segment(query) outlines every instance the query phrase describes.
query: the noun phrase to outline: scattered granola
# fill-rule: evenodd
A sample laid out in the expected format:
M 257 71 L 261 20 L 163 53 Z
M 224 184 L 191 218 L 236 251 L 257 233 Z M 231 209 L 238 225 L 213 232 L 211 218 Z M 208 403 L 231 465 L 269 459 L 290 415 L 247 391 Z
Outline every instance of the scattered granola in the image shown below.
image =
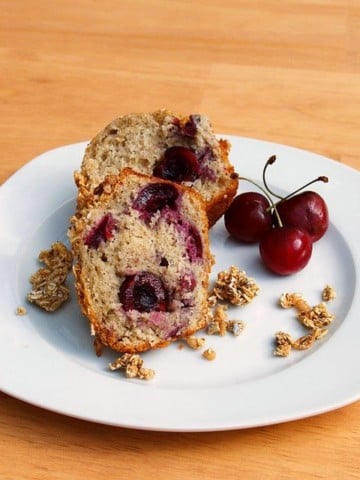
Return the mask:
M 275 335 L 276 344 L 276 348 L 273 353 L 277 356 L 287 357 L 290 354 L 292 345 L 292 341 L 291 337 L 288 333 L 284 332 L 277 332 Z
M 207 348 L 209 349 L 204 350 L 202 354 L 203 357 L 207 360 L 211 361 L 215 359 L 216 357 L 216 351 L 211 348 Z
M 238 336 L 241 334 L 245 327 L 245 323 L 244 322 L 240 320 L 240 321 L 229 320 L 227 323 L 227 330 L 232 333 L 236 336 Z
M 208 324 L 207 333 L 211 335 L 218 334 L 224 336 L 227 330 L 227 323 L 228 319 L 226 311 L 227 307 L 219 305 L 215 309 L 215 313 L 211 315 L 211 319 Z
M 273 353 L 277 356 L 281 356 L 286 357 L 290 354 L 292 347 L 296 350 L 307 350 L 313 345 L 315 341 L 323 337 L 328 333 L 328 329 L 314 329 L 308 334 L 301 337 L 296 340 L 293 340 L 290 334 L 283 332 L 277 332 L 275 336 L 276 344 L 276 348 Z
M 259 291 L 259 288 L 255 281 L 247 276 L 245 271 L 239 270 L 236 266 L 232 265 L 229 270 L 221 271 L 217 276 L 217 280 L 212 295 L 214 295 L 221 300 L 227 301 L 234 305 L 245 305 L 252 301 Z
M 40 268 L 36 273 L 31 276 L 30 281 L 32 288 L 31 292 L 27 296 L 28 301 L 35 304 L 49 312 L 57 310 L 69 297 L 70 291 L 65 284 L 66 278 L 71 268 L 72 262 L 72 253 L 60 242 L 55 242 L 49 250 L 40 251 L 38 259 L 47 266 L 44 268 Z
M 207 327 L 207 333 L 210 335 L 217 335 L 224 336 L 228 332 L 232 333 L 238 337 L 243 330 L 245 326 L 244 322 L 241 321 L 231 320 L 228 319 L 228 315 L 226 311 L 228 306 L 218 305 L 213 313 L 209 310 L 209 319 Z
M 17 315 L 22 316 L 26 315 L 27 311 L 25 307 L 23 306 L 19 306 L 18 308 L 17 306 L 16 313 Z
M 282 308 L 290 308 L 294 307 L 295 308 L 300 312 L 306 311 L 310 309 L 311 308 L 307 302 L 305 300 L 301 294 L 297 293 L 283 293 L 280 298 L 279 303 Z
M 279 332 L 275 334 L 276 347 L 273 353 L 278 356 L 288 356 L 293 348 L 297 350 L 305 350 L 310 348 L 316 340 L 324 337 L 328 332 L 327 327 L 334 321 L 335 316 L 327 311 L 326 303 L 322 302 L 312 307 L 308 304 L 301 294 L 295 293 L 285 293 L 281 295 L 279 303 L 282 308 L 289 308 L 294 307 L 297 311 L 297 318 L 302 325 L 310 330 L 310 333 L 295 340 L 291 338 L 290 334 L 283 332 Z M 324 292 L 327 291 L 326 295 L 332 296 L 331 287 L 326 286 L 321 297 L 324 299 Z
M 203 347 L 206 341 L 205 338 L 201 337 L 191 336 L 186 338 L 186 342 L 189 347 L 195 349 L 199 349 Z
M 125 374 L 127 378 L 137 378 L 145 380 L 149 380 L 155 377 L 155 371 L 151 369 L 143 367 L 144 360 L 137 354 L 126 353 L 119 357 L 113 362 L 108 365 L 111 371 L 123 369 L 125 370 Z
M 335 289 L 331 286 L 330 285 L 326 285 L 323 290 L 322 293 L 322 300 L 328 302 L 334 300 L 336 297 L 336 293 Z
M 312 329 L 319 328 L 323 328 L 329 325 L 334 321 L 335 317 L 334 315 L 328 312 L 326 305 L 323 301 L 321 303 L 313 307 L 306 311 L 302 311 L 298 313 L 297 317 L 300 322 L 306 327 Z

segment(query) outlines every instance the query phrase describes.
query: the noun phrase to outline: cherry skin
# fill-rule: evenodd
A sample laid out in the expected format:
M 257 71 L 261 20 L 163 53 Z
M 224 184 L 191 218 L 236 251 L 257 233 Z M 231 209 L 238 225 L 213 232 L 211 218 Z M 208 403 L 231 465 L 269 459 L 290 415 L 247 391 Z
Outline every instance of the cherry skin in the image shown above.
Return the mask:
M 168 207 L 174 211 L 176 208 L 176 203 L 179 193 L 176 187 L 167 183 L 150 183 L 143 188 L 138 194 L 133 203 L 133 208 L 140 212 L 142 220 L 149 221 L 154 213 Z
M 104 243 L 113 238 L 113 231 L 117 228 L 117 223 L 111 213 L 108 213 L 101 218 L 90 230 L 85 237 L 84 242 L 90 249 L 98 249 L 101 243 L 104 242 Z
M 259 249 L 262 260 L 266 267 L 273 272 L 279 275 L 287 275 L 295 273 L 303 269 L 308 263 L 311 257 L 312 251 L 312 242 L 311 237 L 306 231 L 296 227 L 290 226 L 276 227 L 264 233 L 259 242 Z
M 122 304 L 125 311 L 136 310 L 141 312 L 162 311 L 167 311 L 168 305 L 168 293 L 160 277 L 149 272 L 144 271 L 137 274 L 126 277 L 120 287 L 119 294 L 119 299 Z
M 237 195 L 224 215 L 225 226 L 229 234 L 236 240 L 240 242 L 251 243 L 257 242 L 265 232 L 271 229 L 272 225 L 272 217 L 270 211 L 268 210 L 270 206 L 269 202 L 265 196 L 256 192 L 247 192 Z
M 297 227 L 307 231 L 310 235 L 313 242 L 317 241 L 324 235 L 328 228 L 329 218 L 327 206 L 323 198 L 315 192 L 311 191 L 305 191 L 277 204 L 277 210 L 284 225 Z
M 180 183 L 184 181 L 195 181 L 200 176 L 200 167 L 199 162 L 194 152 L 188 148 L 181 146 L 174 146 L 167 149 L 164 154 L 164 158 L 156 164 L 153 170 L 153 175 L 157 177 Z

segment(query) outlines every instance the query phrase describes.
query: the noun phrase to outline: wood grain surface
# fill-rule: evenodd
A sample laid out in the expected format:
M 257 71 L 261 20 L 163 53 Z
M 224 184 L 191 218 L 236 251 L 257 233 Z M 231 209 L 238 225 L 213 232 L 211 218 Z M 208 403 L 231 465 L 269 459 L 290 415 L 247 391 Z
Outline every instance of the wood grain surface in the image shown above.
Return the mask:
M 200 112 L 209 115 L 216 131 L 278 142 L 317 152 L 358 169 L 360 164 L 360 3 L 356 0 L 182 0 L 58 0 L 0 0 L 0 183 L 4 181 L 19 168 L 38 154 L 51 148 L 90 138 L 113 118 L 123 113 L 147 111 L 163 107 L 182 113 Z M 290 479 L 360 479 L 360 404 L 356 403 L 333 412 L 294 422 L 254 429 L 212 433 L 164 433 L 123 429 L 89 423 L 42 410 L 0 393 L 0 480 L 132 478 L 147 479 Z

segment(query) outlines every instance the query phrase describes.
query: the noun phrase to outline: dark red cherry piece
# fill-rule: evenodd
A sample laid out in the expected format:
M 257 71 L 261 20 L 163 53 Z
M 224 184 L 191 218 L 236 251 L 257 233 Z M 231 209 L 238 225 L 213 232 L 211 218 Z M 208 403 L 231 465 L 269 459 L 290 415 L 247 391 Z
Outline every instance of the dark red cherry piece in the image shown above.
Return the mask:
M 264 233 L 260 240 L 259 245 L 260 256 L 268 269 L 277 274 L 282 275 L 287 275 L 298 272 L 304 268 L 310 260 L 312 252 L 312 241 L 310 236 L 305 230 L 290 226 L 272 228 Z
M 323 198 L 315 192 L 311 191 L 305 191 L 277 204 L 277 210 L 280 216 L 283 225 L 291 226 L 295 226 L 307 231 L 310 235 L 313 242 L 317 241 L 324 235 L 328 228 L 329 218 L 327 206 Z
M 189 258 L 191 262 L 195 262 L 202 258 L 203 250 L 202 244 L 202 240 L 199 232 L 194 226 L 190 225 L 188 228 L 186 239 L 186 250 L 188 254 Z
M 179 194 L 177 188 L 173 185 L 165 183 L 150 183 L 141 190 L 135 200 L 134 199 L 133 207 L 141 213 L 144 220 L 149 220 L 156 211 L 161 210 L 167 206 L 171 209 L 176 210 L 176 200 Z
M 119 294 L 119 299 L 125 311 L 136 310 L 140 312 L 163 311 L 163 312 L 167 311 L 169 303 L 169 298 L 168 293 L 161 278 L 154 274 L 149 272 L 141 272 L 134 275 L 127 276 L 120 287 Z
M 157 177 L 177 182 L 190 181 L 194 181 L 199 178 L 200 170 L 199 162 L 196 155 L 191 149 L 181 146 L 174 146 L 169 148 L 165 151 L 164 156 L 155 166 L 153 170 L 153 175 Z
M 183 135 L 191 138 L 195 137 L 198 129 L 198 123 L 199 125 L 201 119 L 200 115 L 196 114 L 191 114 L 193 115 L 190 115 L 183 128 Z
M 269 210 L 270 204 L 265 196 L 256 192 L 246 192 L 236 196 L 224 216 L 225 226 L 229 234 L 237 241 L 248 243 L 258 242 L 262 234 L 272 228 L 272 217 Z
M 110 240 L 113 236 L 113 231 L 116 229 L 117 223 L 111 213 L 108 213 L 101 218 L 96 224 L 87 234 L 84 240 L 85 245 L 86 245 L 90 248 L 97 249 L 101 243 Z

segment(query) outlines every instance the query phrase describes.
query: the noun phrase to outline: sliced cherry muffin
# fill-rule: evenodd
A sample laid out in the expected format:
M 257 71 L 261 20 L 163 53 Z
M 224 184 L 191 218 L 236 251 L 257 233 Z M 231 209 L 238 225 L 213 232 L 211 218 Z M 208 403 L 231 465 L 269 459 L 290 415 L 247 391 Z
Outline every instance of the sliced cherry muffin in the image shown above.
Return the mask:
M 114 120 L 92 139 L 86 149 L 80 170 L 74 174 L 79 190 L 79 209 L 82 205 L 85 198 L 89 196 L 98 197 L 101 192 L 101 184 L 107 175 L 118 174 L 123 168 L 128 167 L 141 173 L 169 180 L 192 187 L 198 191 L 204 199 L 210 227 L 220 218 L 230 204 L 237 190 L 238 181 L 229 159 L 230 144 L 225 140 L 216 138 L 207 116 L 196 114 L 181 118 L 165 110 L 159 110 L 152 113 L 128 114 Z
M 69 233 L 75 260 L 74 271 L 76 287 L 80 305 L 84 314 L 90 320 L 92 333 L 98 337 L 102 343 L 117 351 L 133 353 L 164 346 L 177 339 L 188 336 L 207 324 L 207 292 L 212 259 L 209 248 L 208 231 L 208 222 L 203 200 L 197 192 L 172 182 L 140 174 L 126 168 L 117 176 L 108 176 L 102 185 L 102 192 L 96 202 L 88 204 L 72 218 Z

